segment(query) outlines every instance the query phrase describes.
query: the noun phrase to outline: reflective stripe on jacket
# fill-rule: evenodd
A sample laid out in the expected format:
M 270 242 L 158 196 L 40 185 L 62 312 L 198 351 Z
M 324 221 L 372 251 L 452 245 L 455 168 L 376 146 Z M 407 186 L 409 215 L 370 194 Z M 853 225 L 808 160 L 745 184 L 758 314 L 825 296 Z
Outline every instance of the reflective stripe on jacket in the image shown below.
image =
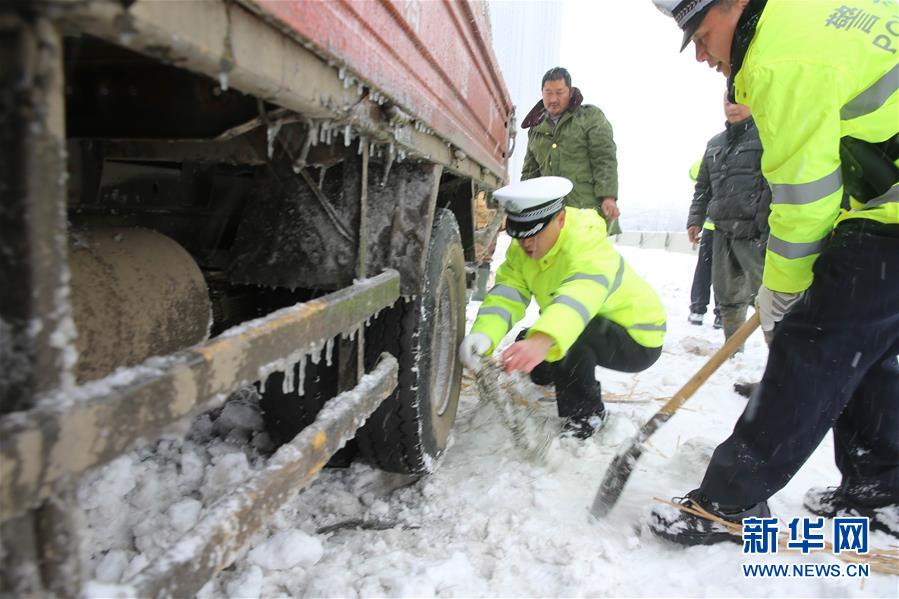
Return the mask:
M 690 168 L 689 173 L 691 180 L 695 182 L 698 178 L 700 168 L 702 162 L 702 158 L 698 159 Z
M 533 296 L 541 309 L 541 315 L 527 333 L 542 332 L 556 340 L 547 357 L 547 361 L 557 361 L 563 357 L 593 317 L 600 315 L 624 327 L 635 341 L 646 347 L 661 347 L 665 331 L 665 311 L 653 288 L 631 269 L 609 241 L 602 218 L 595 211 L 566 208 L 566 221 L 558 239 L 547 255 L 539 260 L 530 259 L 515 240 L 510 246 L 503 263 L 497 271 L 495 287 L 489 291 L 481 306 L 471 331 L 486 334 L 492 342 L 490 354 L 517 321 L 521 320 Z
M 853 2 L 768 0 L 740 70 L 734 80 L 737 101 L 751 107 L 763 144 L 762 171 L 772 188 L 770 230 L 763 281 L 772 290 L 797 293 L 811 286 L 813 265 L 835 224 L 849 218 L 866 218 L 885 223 L 899 223 L 899 187 L 895 187 L 864 204 L 851 199 L 840 211 L 844 193 L 840 154 L 840 138 L 850 137 L 874 143 L 891 139 L 899 130 L 899 62 L 899 8 L 896 4 L 866 0 Z

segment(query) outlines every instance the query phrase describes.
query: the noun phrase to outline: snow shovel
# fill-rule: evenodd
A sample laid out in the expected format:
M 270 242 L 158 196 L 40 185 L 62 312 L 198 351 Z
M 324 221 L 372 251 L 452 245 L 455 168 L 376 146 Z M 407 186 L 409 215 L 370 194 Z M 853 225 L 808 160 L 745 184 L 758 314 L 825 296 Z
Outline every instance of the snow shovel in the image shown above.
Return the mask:
M 731 357 L 759 325 L 759 316 L 757 312 L 741 325 L 718 351 L 697 371 L 651 419 L 642 426 L 629 445 L 617 453 L 603 479 L 590 510 L 591 514 L 597 518 L 605 516 L 612 508 L 619 498 L 643 451 L 646 440 L 670 418 L 708 379 L 720 366 L 724 361 Z

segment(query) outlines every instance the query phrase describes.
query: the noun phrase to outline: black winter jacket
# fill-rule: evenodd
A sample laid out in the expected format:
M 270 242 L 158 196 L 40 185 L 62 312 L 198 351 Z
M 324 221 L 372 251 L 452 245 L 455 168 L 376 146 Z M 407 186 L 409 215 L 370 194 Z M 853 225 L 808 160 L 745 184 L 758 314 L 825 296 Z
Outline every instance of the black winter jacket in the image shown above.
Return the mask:
M 708 144 L 700 168 L 688 219 L 687 227 L 695 225 L 701 227 L 706 218 L 712 219 L 715 229 L 737 239 L 762 239 L 768 236 L 768 217 L 771 199 L 771 190 L 761 171 L 762 147 L 754 120 L 750 118 L 737 124 L 727 123 L 726 130 L 712 138 Z

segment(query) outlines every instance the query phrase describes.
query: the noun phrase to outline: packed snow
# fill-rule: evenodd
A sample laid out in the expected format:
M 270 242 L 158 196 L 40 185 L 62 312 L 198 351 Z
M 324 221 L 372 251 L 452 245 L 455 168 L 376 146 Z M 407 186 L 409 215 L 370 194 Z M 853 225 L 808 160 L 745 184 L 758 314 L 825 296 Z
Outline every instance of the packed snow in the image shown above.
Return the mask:
M 383 473 L 359 462 L 345 469 L 328 469 L 280 510 L 235 562 L 201 589 L 199 597 L 339 597 L 734 596 L 897 597 L 897 578 L 872 573 L 869 578 L 745 578 L 740 563 L 841 563 L 830 554 L 744 556 L 738 543 L 685 549 L 654 537 L 646 526 L 648 511 L 662 498 L 682 495 L 698 485 L 714 446 L 728 435 L 746 401 L 731 390 L 732 382 L 758 380 L 768 354 L 760 333 L 753 335 L 742 353 L 730 359 L 650 440 L 616 507 L 599 522 L 587 514 L 597 487 L 615 453 L 723 343 L 723 332 L 713 329 L 711 312 L 702 327 L 686 323 L 695 256 L 622 246 L 621 253 L 657 289 L 668 311 L 668 333 L 662 356 L 652 368 L 636 375 L 597 369 L 610 413 L 604 428 L 588 441 L 559 437 L 554 404 L 540 388 L 523 386 L 535 401 L 517 411 L 479 400 L 475 382 L 467 376 L 449 449 L 432 475 L 419 479 Z M 185 438 L 169 438 L 122 457 L 84 479 L 77 494 L 85 525 L 82 541 L 85 569 L 93 580 L 86 589 L 88 596 L 108 596 L 159 556 L 167 545 L 189 536 L 203 509 L 261 467 L 272 448 L 250 389 L 214 412 L 198 418 Z M 772 512 L 783 520 L 810 515 L 801 505 L 807 487 L 839 483 L 829 436 L 790 484 L 770 501 Z M 882 549 L 895 546 L 894 538 L 872 531 L 871 545 Z M 547 435 L 550 443 L 539 451 L 520 434 Z M 493 265 L 497 265 L 510 240 L 503 235 Z M 472 301 L 468 307 L 469 326 L 480 304 Z M 521 326 L 537 317 L 533 304 Z

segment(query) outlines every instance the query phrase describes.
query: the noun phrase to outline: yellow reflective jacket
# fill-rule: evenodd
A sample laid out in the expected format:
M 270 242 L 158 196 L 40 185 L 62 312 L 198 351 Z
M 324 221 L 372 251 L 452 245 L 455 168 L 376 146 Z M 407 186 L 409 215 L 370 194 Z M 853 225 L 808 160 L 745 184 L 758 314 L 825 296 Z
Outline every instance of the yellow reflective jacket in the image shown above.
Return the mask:
M 812 285 L 812 266 L 835 225 L 845 219 L 866 218 L 885 223 L 899 223 L 899 187 L 894 186 L 888 192 L 863 204 L 851 197 L 841 210 L 844 192 L 840 156 L 840 139 L 847 136 L 870 142 L 884 142 L 899 132 L 899 65 L 899 4 L 880 0 L 862 0 L 850 2 L 814 0 L 769 0 L 761 15 L 755 33 L 734 81 L 736 100 L 751 107 L 764 149 L 761 164 L 764 176 L 772 187 L 770 232 L 762 282 L 772 290 L 797 293 Z
M 523 317 L 533 296 L 541 309 L 541 315 L 527 333 L 543 332 L 555 340 L 547 356 L 547 361 L 558 361 L 563 357 L 593 317 L 600 315 L 624 327 L 636 342 L 646 347 L 661 347 L 665 331 L 665 311 L 653 288 L 631 269 L 609 241 L 603 219 L 593 210 L 566 208 L 566 219 L 558 240 L 546 255 L 539 260 L 530 259 L 516 241 L 510 245 L 503 263 L 497 271 L 495 287 L 485 297 L 471 331 L 486 334 L 492 341 L 488 356 L 517 321 Z
M 689 172 L 690 179 L 695 182 L 698 178 L 699 171 L 701 167 L 702 160 L 701 158 L 691 165 Z

